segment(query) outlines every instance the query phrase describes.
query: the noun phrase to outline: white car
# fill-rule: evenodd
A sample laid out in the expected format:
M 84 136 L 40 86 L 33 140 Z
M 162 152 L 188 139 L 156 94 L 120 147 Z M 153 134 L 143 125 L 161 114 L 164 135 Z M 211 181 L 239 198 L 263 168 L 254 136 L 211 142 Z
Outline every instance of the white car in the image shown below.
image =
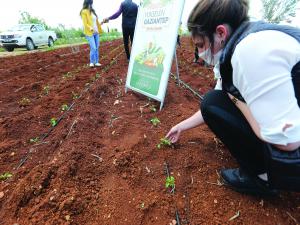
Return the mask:
M 4 32 L 0 33 L 0 45 L 8 51 L 11 52 L 16 48 L 19 48 L 26 47 L 27 50 L 33 50 L 38 48 L 38 46 L 47 45 L 50 47 L 54 45 L 54 43 L 57 39 L 57 37 L 54 31 L 49 31 L 45 30 L 44 26 L 40 24 L 20 24 Z

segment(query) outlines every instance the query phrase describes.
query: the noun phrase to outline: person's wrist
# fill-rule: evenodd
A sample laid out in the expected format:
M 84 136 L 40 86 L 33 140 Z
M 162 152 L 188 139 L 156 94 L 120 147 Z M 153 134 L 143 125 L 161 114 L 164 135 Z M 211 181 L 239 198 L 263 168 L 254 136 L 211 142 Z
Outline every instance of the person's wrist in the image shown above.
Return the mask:
M 181 132 L 183 131 L 183 127 L 182 124 L 178 123 L 180 124 L 178 124 L 175 126 L 178 131 Z

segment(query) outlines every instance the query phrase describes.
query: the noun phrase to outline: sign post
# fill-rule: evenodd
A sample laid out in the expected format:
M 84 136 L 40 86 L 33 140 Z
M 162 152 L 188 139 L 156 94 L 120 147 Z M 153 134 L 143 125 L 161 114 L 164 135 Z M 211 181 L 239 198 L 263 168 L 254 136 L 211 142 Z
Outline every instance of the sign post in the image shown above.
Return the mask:
M 126 90 L 128 88 L 161 102 L 161 109 L 163 105 L 167 87 L 170 72 L 176 47 L 178 30 L 181 22 L 181 18 L 185 0 L 143 0 L 139 9 L 136 25 L 130 61 L 128 69 L 126 84 Z

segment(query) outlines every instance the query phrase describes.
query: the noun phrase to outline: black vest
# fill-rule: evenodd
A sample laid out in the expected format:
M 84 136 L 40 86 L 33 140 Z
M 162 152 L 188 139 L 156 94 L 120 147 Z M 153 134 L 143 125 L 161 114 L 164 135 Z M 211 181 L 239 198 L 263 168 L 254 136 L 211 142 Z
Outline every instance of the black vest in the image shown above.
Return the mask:
M 232 76 L 232 71 L 233 71 L 231 63 L 231 59 L 233 54 L 236 47 L 239 42 L 250 34 L 266 30 L 274 30 L 283 32 L 295 38 L 300 44 L 300 29 L 288 26 L 271 24 L 260 21 L 256 22 L 245 22 L 233 33 L 225 47 L 221 56 L 220 61 L 220 71 L 222 79 L 222 89 L 228 92 L 240 100 L 244 102 L 245 101 L 237 88 L 233 85 Z M 300 60 L 293 68 L 291 72 L 292 79 L 294 87 L 295 95 L 297 99 L 300 108 Z

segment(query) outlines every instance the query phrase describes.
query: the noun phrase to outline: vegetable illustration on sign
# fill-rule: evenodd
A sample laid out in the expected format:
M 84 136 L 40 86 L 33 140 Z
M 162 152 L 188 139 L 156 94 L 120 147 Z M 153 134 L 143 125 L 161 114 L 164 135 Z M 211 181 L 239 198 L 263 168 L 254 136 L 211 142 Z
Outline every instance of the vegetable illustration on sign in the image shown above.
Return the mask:
M 165 58 L 165 54 L 162 48 L 153 42 L 149 42 L 146 46 L 143 51 L 136 56 L 134 61 L 132 78 L 131 82 L 131 86 L 135 87 L 150 94 L 157 95 L 162 74 L 164 70 L 163 62 Z

